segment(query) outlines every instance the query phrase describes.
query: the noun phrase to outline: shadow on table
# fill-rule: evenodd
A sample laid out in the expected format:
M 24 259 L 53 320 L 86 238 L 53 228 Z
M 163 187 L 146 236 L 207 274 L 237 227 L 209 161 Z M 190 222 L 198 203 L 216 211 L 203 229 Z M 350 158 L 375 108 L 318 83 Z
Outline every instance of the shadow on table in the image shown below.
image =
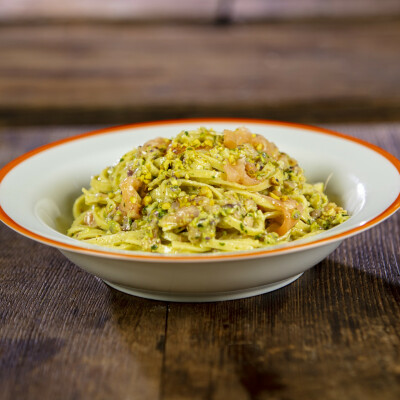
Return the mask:
M 164 368 L 162 374 L 166 393 L 185 397 L 195 392 L 207 399 L 207 393 L 231 393 L 233 398 L 263 399 L 265 395 L 294 396 L 301 392 L 307 393 L 307 385 L 314 390 L 323 390 L 326 385 L 332 386 L 335 382 L 344 389 L 359 385 L 358 390 L 372 392 L 381 385 L 384 373 L 387 381 L 398 379 L 398 367 L 396 370 L 395 347 L 400 343 L 397 334 L 400 328 L 397 303 L 400 299 L 400 287 L 366 271 L 333 262 L 327 259 L 306 273 L 296 282 L 275 292 L 240 300 L 208 303 L 168 303 L 142 299 L 124 294 L 111 289 L 110 303 L 113 320 L 122 336 L 131 347 L 142 336 L 153 338 L 152 347 L 147 347 L 148 354 L 159 351 L 162 355 Z M 158 329 L 150 329 L 155 312 L 159 311 Z M 382 370 L 369 369 L 381 361 Z M 361 378 L 355 384 L 351 376 Z M 310 399 L 316 398 L 309 392 Z

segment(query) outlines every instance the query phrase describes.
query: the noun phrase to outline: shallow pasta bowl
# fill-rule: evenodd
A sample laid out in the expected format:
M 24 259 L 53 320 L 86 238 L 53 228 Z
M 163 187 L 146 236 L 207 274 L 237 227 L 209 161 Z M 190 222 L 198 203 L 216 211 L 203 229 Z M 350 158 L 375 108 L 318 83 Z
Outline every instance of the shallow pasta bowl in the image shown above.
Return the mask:
M 154 299 L 177 301 L 210 301 L 240 298 L 272 291 L 290 283 L 337 248 L 342 241 L 379 223 L 400 208 L 400 161 L 380 148 L 357 139 L 320 128 L 271 121 L 232 119 L 191 119 L 143 123 L 94 131 L 45 145 L 14 160 L 0 171 L 0 219 L 14 230 L 32 239 L 57 248 L 76 265 L 106 281 L 112 287 L 131 294 Z M 130 149 L 158 136 L 171 137 L 183 130 L 195 129 L 201 126 L 211 127 L 218 131 L 244 126 L 274 142 L 280 149 L 298 160 L 309 182 L 327 182 L 327 195 L 348 211 L 352 217 L 341 225 L 315 236 L 286 244 L 249 251 L 224 253 L 166 255 L 153 253 L 126 251 L 103 248 L 70 238 L 65 233 L 72 220 L 72 203 L 81 192 L 81 187 L 89 187 L 90 177 L 115 162 Z

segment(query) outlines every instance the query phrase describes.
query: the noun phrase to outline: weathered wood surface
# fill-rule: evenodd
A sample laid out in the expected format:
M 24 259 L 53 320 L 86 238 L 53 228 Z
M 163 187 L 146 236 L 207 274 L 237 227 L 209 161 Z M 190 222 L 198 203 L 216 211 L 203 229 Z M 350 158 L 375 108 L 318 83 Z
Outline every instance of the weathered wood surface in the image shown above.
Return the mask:
M 100 24 L 28 25 L 0 26 L 0 125 L 118 123 L 169 118 L 205 116 L 229 116 L 252 117 L 310 122 L 377 121 L 400 120 L 400 50 L 400 23 L 397 19 L 390 21 L 304 23 L 258 24 L 219 26 L 202 24 L 164 25 Z
M 58 19 L 75 18 L 118 20 L 122 19 L 143 20 L 153 19 L 166 20 L 176 19 L 203 20 L 212 21 L 222 13 L 231 20 L 248 20 L 294 18 L 347 17 L 382 16 L 400 14 L 400 3 L 396 0 L 331 0 L 327 1 L 315 0 L 187 0 L 154 0 L 150 1 L 142 0 L 84 0 L 70 0 L 65 2 L 49 0 L 1 0 L 0 5 L 0 21 L 14 21 L 34 19 Z
M 289 286 L 272 293 L 242 300 L 205 304 L 166 303 L 131 297 L 113 290 L 94 277 L 82 271 L 64 258 L 57 250 L 35 243 L 0 225 L 0 397 L 5 400 L 24 399 L 50 399 L 92 400 L 105 399 L 176 400 L 180 399 L 245 400 L 283 399 L 290 400 L 350 399 L 355 400 L 397 400 L 400 395 L 400 218 L 399 212 L 378 226 L 346 241 L 330 256 Z M 3 129 L 0 135 L 0 165 L 38 145 L 82 131 L 86 128 Z M 400 157 L 400 124 L 341 126 L 340 130 L 377 144 Z

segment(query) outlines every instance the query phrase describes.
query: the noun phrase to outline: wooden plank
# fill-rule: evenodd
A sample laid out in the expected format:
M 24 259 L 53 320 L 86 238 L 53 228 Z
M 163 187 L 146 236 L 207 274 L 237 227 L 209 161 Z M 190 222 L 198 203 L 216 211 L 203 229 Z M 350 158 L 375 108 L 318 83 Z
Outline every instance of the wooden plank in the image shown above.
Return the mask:
M 191 18 L 212 20 L 218 6 L 218 0 L 207 0 L 199 1 L 191 0 L 182 2 L 177 0 L 170 1 L 160 0 L 152 0 L 151 2 L 142 0 L 129 1 L 125 0 L 114 0 L 111 2 L 107 0 L 87 0 L 83 1 L 75 0 L 71 0 L 67 2 L 56 2 L 49 0 L 36 0 L 34 4 L 29 0 L 3 0 L 0 4 L 0 19 L 5 21 L 23 19 L 23 20 L 39 18 L 54 19 L 84 18 L 89 19 L 104 19 L 109 20 L 130 18 L 138 20 L 155 19 L 180 19 Z
M 0 226 L 0 262 L 2 269 L 0 280 L 0 313 L 1 317 L 0 336 L 0 382 L 2 399 L 108 399 L 112 398 L 119 399 L 152 400 L 159 397 L 165 327 L 166 305 L 128 296 L 110 289 L 98 279 L 85 273 L 64 259 L 58 251 L 32 242 Z
M 400 326 L 396 318 L 399 314 L 398 300 L 400 293 L 398 289 L 395 265 L 391 271 L 386 267 L 375 276 L 364 265 L 374 268 L 380 256 L 371 254 L 370 242 L 382 243 L 381 235 L 385 235 L 388 229 L 394 229 L 398 234 L 400 221 L 398 216 L 385 223 L 371 235 L 366 234 L 346 242 L 337 252 L 290 286 L 269 295 L 227 303 L 193 306 L 176 304 L 170 306 L 167 332 L 164 399 L 254 399 L 285 398 L 318 400 L 323 392 L 325 399 L 349 398 L 354 399 L 396 399 L 400 394 L 398 379 L 399 354 L 397 350 Z M 354 263 L 354 248 L 358 254 L 364 254 Z M 400 246 L 399 241 L 390 239 L 390 246 Z
M 312 0 L 237 0 L 232 2 L 233 12 L 234 19 L 240 21 L 278 19 L 276 20 L 290 19 L 345 18 L 378 17 L 399 14 L 400 10 L 400 3 L 395 0 L 386 0 L 378 2 L 374 0 L 355 0 L 351 1 L 343 0 L 332 0 L 328 1 Z
M 190 0 L 183 1 L 175 0 L 171 1 L 159 0 L 146 1 L 142 0 L 131 1 L 123 0 L 115 0 L 111 2 L 107 0 L 71 0 L 67 2 L 57 2 L 49 0 L 3 0 L 0 4 L 0 20 L 6 21 L 22 19 L 66 19 L 70 18 L 101 19 L 111 20 L 128 18 L 133 20 L 164 19 L 214 20 L 219 12 L 224 12 L 230 19 L 244 21 L 267 19 L 340 17 L 357 17 L 391 15 L 400 13 L 400 3 L 396 0 L 355 0 L 351 1 L 339 0 L 322 1 L 318 0 L 209 0 L 202 1 Z
M 335 23 L 311 24 L 243 25 L 225 28 L 199 25 L 84 25 L 4 26 L 0 28 L 0 122 L 5 124 L 88 123 L 116 123 L 152 119 L 197 116 L 231 115 L 307 121 L 326 120 L 330 121 L 400 119 L 400 95 L 398 89 L 400 78 L 398 44 L 400 40 L 400 25 L 397 21 L 372 23 L 342 24 L 339 29 Z

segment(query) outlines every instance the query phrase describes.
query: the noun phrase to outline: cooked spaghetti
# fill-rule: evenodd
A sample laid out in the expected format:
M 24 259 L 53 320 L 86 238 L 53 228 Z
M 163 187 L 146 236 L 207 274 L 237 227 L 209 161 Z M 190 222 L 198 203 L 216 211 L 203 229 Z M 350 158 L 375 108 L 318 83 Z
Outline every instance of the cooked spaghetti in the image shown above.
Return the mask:
M 181 132 L 173 139 L 159 138 L 153 139 L 127 153 L 115 165 L 105 169 L 91 180 L 90 189 L 82 189 L 83 193 L 75 202 L 73 208 L 74 221 L 68 232 L 69 236 L 89 243 L 113 248 L 163 253 L 188 253 L 249 250 L 291 241 L 321 232 L 337 225 L 348 219 L 347 211 L 327 199 L 323 183 L 307 184 L 303 171 L 296 160 L 284 153 L 261 135 L 251 133 L 247 128 L 241 127 L 234 131 L 224 130 L 222 134 L 206 128 Z

